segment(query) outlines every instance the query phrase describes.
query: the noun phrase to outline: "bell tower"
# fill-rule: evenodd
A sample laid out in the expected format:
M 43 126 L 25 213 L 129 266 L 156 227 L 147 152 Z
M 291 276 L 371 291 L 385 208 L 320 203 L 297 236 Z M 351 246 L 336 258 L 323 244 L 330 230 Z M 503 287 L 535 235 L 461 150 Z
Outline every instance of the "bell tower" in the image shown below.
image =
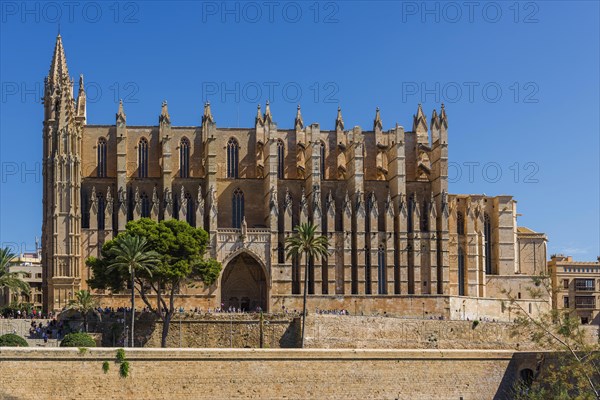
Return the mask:
M 79 104 L 76 104 L 73 94 L 74 84 L 69 75 L 61 36 L 58 34 L 49 73 L 44 82 L 43 161 L 43 223 L 42 227 L 43 293 L 43 307 L 46 312 L 63 308 L 80 288 L 81 254 L 81 149 L 82 131 L 85 124 L 85 94 L 83 86 L 83 78 L 80 79 Z

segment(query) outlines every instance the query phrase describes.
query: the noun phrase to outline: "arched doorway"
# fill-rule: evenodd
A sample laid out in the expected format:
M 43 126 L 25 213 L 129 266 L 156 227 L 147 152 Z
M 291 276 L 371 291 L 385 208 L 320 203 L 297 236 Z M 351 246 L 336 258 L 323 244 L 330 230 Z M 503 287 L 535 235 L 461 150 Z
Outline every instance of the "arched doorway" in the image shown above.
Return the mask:
M 247 253 L 240 253 L 231 260 L 227 265 L 223 273 L 221 283 L 221 301 L 224 309 L 231 307 L 238 308 L 245 311 L 267 310 L 267 284 L 265 274 L 262 267 L 256 259 Z

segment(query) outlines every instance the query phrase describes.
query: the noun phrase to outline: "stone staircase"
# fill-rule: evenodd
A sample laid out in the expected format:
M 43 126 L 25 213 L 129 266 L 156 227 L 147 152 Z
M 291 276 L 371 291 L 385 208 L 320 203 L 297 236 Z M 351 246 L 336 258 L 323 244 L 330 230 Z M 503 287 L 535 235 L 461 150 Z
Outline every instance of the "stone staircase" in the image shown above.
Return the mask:
M 29 338 L 25 338 L 29 345 L 29 347 L 58 347 L 60 342 L 56 339 L 48 339 L 47 343 L 44 343 L 44 341 L 45 340 L 36 338 L 34 339 Z
M 29 338 L 29 330 L 31 326 L 32 319 L 0 319 L 0 336 L 9 333 L 14 333 L 24 338 L 28 343 L 30 347 L 56 347 L 60 344 L 57 339 L 48 339 L 48 343 L 44 343 L 44 340 L 40 338 Z M 42 326 L 46 326 L 50 320 L 46 319 L 36 319 L 34 320 L 37 324 L 42 323 Z

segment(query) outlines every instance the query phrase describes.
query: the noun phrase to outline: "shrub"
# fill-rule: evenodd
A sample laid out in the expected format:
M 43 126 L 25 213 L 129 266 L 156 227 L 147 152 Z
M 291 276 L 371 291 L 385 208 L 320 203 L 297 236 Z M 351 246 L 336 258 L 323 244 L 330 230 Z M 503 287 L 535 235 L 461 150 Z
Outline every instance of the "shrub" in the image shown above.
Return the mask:
M 119 374 L 120 373 L 121 378 L 126 378 L 129 374 L 129 368 L 130 370 L 129 362 L 127 361 L 125 361 L 120 364 Z
M 62 347 L 96 347 L 96 342 L 91 336 L 86 333 L 70 333 L 65 336 L 60 345 Z
M 109 362 L 108 361 L 104 361 L 102 365 L 102 369 L 105 374 L 108 373 L 110 366 Z
M 126 359 L 125 350 L 121 348 L 117 350 L 116 355 L 116 362 L 119 363 L 126 361 Z
M 15 334 L 9 334 L 11 333 L 0 336 L 0 347 L 28 347 L 28 345 L 27 341 L 23 338 Z

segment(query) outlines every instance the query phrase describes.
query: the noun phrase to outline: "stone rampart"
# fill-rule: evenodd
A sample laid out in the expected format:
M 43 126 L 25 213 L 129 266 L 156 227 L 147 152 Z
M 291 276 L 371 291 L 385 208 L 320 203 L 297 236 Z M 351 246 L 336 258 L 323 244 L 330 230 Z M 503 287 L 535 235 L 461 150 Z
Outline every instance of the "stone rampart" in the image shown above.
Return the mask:
M 512 384 L 523 368 L 536 368 L 536 355 L 532 353 L 516 353 L 509 351 L 467 350 L 377 350 L 221 349 L 126 349 L 126 357 L 130 364 L 129 377 L 119 377 L 119 365 L 115 363 L 116 349 L 103 348 L 82 350 L 75 348 L 38 349 L 0 348 L 0 399 L 12 400 L 45 399 L 73 399 L 82 400 L 113 399 L 304 399 L 400 399 L 421 400 L 440 399 L 465 400 L 508 399 Z M 102 367 L 103 361 L 108 361 L 111 369 L 105 374 Z

